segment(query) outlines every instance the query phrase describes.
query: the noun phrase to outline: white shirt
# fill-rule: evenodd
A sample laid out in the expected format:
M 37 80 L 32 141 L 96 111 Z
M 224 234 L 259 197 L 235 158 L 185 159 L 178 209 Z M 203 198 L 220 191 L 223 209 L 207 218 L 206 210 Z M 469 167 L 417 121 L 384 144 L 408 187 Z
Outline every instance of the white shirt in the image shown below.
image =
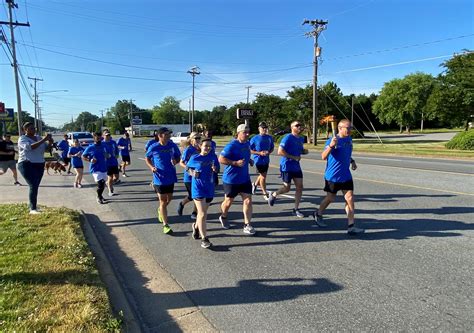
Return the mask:
M 44 157 L 44 153 L 49 143 L 45 142 L 34 149 L 31 148 L 31 145 L 43 139 L 39 136 L 37 136 L 33 139 L 23 134 L 19 139 L 18 144 L 19 156 L 18 163 L 25 161 L 29 161 L 33 163 L 44 163 L 45 161 Z

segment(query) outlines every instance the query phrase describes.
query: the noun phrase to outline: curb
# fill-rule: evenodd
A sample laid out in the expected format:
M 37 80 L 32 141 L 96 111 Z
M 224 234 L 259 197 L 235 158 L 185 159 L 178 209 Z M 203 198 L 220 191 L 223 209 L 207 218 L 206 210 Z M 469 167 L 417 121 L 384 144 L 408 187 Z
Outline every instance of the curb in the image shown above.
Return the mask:
M 94 228 L 86 214 L 83 210 L 80 210 L 82 221 L 83 231 L 87 242 L 95 258 L 95 262 L 101 278 L 105 284 L 108 296 L 114 312 L 117 316 L 122 311 L 124 322 L 124 326 L 123 328 L 125 332 L 145 332 L 144 328 L 140 324 L 139 317 L 135 309 L 128 299 L 125 291 L 109 259 L 95 233 Z

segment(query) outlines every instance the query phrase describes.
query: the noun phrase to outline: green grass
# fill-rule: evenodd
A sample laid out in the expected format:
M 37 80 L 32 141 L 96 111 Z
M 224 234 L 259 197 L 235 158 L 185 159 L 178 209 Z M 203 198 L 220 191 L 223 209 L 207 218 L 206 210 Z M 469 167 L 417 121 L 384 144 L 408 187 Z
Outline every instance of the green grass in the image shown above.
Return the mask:
M 85 242 L 80 225 L 80 217 L 77 212 L 62 208 L 56 209 L 44 208 L 42 215 L 29 215 L 26 204 L 9 204 L 0 206 L 0 331 L 41 332 L 51 331 L 70 332 L 103 332 L 120 330 L 121 320 L 114 318 L 111 312 L 105 288 L 100 279 L 94 264 L 94 259 Z

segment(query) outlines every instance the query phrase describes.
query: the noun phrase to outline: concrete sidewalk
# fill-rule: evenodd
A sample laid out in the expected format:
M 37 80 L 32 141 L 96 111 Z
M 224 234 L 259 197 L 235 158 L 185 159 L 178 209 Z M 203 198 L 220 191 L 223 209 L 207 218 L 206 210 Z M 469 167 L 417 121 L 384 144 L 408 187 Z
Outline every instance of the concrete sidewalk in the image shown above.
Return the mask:
M 73 188 L 74 176 L 58 175 L 49 175 L 45 173 L 39 191 L 38 202 L 40 206 L 59 207 L 65 207 L 81 211 L 84 217 L 86 238 L 94 254 L 102 278 L 106 285 L 111 303 L 117 314 L 121 310 L 124 314 L 126 331 L 139 331 L 146 332 L 165 331 L 216 331 L 216 329 L 193 303 L 181 286 L 150 254 L 140 243 L 128 227 L 124 226 L 125 221 L 113 211 L 109 205 L 99 205 L 96 201 L 95 184 L 90 182 L 91 178 L 87 175 L 83 182 L 84 187 L 80 189 Z M 0 203 L 28 203 L 28 186 L 24 185 L 19 187 L 14 185 L 10 170 L 4 175 L 0 177 Z M 178 301 L 181 307 L 170 306 L 170 300 L 165 297 L 160 298 L 160 294 L 168 295 L 172 293 L 178 295 L 179 301 L 174 297 L 173 302 Z M 144 325 L 142 319 L 146 315 L 148 325 Z M 22 184 L 26 184 L 23 178 L 19 174 L 19 180 Z M 140 309 L 136 304 L 141 304 Z

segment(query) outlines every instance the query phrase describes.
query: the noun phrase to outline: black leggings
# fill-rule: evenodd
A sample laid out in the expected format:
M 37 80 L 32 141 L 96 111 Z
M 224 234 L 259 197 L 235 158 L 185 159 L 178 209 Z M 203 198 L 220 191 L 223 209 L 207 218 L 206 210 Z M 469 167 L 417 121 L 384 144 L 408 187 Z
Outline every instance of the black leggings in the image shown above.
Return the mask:
M 103 197 L 102 195 L 104 191 L 105 187 L 105 180 L 102 179 L 97 182 L 97 192 L 98 198 L 103 199 Z
M 18 164 L 18 169 L 22 175 L 29 186 L 29 202 L 30 210 L 37 210 L 37 203 L 38 191 L 44 172 L 44 167 L 45 163 L 33 163 L 29 161 L 23 161 Z

